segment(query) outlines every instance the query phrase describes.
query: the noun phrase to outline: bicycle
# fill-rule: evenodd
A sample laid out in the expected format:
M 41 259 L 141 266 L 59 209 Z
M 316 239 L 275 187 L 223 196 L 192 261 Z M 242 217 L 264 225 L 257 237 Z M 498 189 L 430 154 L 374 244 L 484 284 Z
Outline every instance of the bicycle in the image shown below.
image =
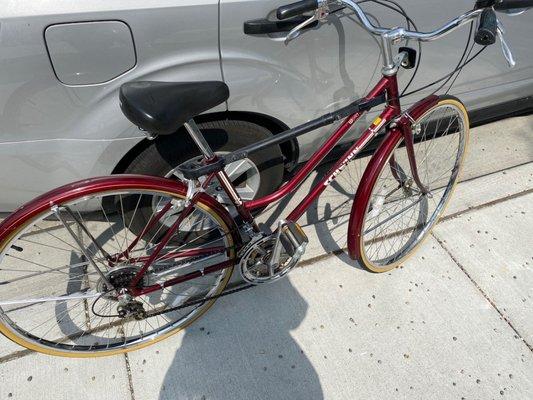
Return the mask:
M 483 46 L 493 44 L 498 36 L 509 65 L 515 63 L 505 41 L 495 11 L 533 6 L 533 0 L 477 0 L 474 8 L 431 33 L 374 26 L 355 0 L 305 0 L 278 8 L 278 21 L 292 20 L 286 42 L 293 40 L 309 25 L 319 26 L 335 5 L 351 9 L 368 32 L 381 38 L 383 57 L 382 78 L 366 96 L 338 110 L 226 155 L 214 154 L 194 121 L 194 117 L 227 100 L 230 89 L 222 82 L 171 83 L 157 82 L 135 82 L 122 85 L 120 97 L 122 112 L 149 137 L 174 133 L 183 125 L 203 155 L 178 167 L 184 182 L 148 176 L 126 175 L 92 178 L 56 188 L 19 208 L 0 224 L 0 332 L 13 341 L 30 349 L 53 355 L 83 357 L 111 355 L 141 348 L 163 339 L 191 324 L 209 309 L 219 297 L 253 286 L 281 279 L 299 262 L 309 241 L 297 220 L 353 159 L 377 137 L 380 143 L 368 164 L 355 195 L 348 228 L 348 254 L 372 272 L 386 272 L 404 262 L 425 239 L 445 209 L 455 187 L 465 155 L 470 130 L 465 107 L 457 97 L 430 95 L 402 112 L 397 77 L 400 67 L 411 68 L 415 65 L 416 51 L 402 47 L 397 55 L 392 54 L 392 45 L 403 40 L 431 41 L 479 18 L 475 41 Z M 341 120 L 339 127 L 289 181 L 268 196 L 243 202 L 228 176 L 227 166 L 246 158 L 249 154 L 275 145 Z M 363 114 L 384 103 L 383 111 L 296 207 L 272 229 L 259 229 L 253 213 L 294 192 Z M 231 290 L 224 290 L 236 265 L 245 284 Z M 222 195 L 236 210 L 232 215 L 221 202 Z

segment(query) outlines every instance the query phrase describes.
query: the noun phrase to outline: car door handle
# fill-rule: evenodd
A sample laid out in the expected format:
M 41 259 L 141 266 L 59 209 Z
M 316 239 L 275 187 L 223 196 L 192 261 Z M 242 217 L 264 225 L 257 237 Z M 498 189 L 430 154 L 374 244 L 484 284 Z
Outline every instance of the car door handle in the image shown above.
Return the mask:
M 261 19 L 249 20 L 244 23 L 244 33 L 249 35 L 258 34 L 265 34 L 281 32 L 288 32 L 301 23 L 305 21 L 309 17 L 302 16 L 299 16 L 280 21 L 276 20 Z M 315 21 L 304 28 L 304 30 L 313 28 L 318 25 L 318 21 Z

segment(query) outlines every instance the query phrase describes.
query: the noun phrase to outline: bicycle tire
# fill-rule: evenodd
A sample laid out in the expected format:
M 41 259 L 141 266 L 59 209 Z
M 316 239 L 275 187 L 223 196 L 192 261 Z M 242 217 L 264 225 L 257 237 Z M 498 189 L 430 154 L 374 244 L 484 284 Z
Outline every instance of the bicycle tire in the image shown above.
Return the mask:
M 116 176 L 95 178 L 67 185 L 49 192 L 21 207 L 0 225 L 0 264 L 6 257 L 7 250 L 14 252 L 13 245 L 21 235 L 43 218 L 54 205 L 73 204 L 79 199 L 89 199 L 100 193 L 107 193 L 113 196 L 117 193 L 151 191 L 160 195 L 166 195 L 172 198 L 185 199 L 187 189 L 181 184 L 167 179 L 136 175 L 118 175 Z M 114 355 L 142 348 L 160 341 L 184 329 L 203 315 L 215 302 L 216 298 L 202 303 L 194 309 L 194 315 L 186 314 L 186 323 L 164 326 L 160 334 L 142 336 L 141 330 L 141 340 L 136 340 L 126 344 L 105 348 L 95 345 L 92 349 L 81 346 L 62 345 L 59 340 L 53 343 L 25 333 L 15 325 L 3 310 L 4 306 L 0 307 L 0 333 L 23 347 L 50 355 L 73 357 L 92 357 Z M 198 208 L 212 216 L 228 235 L 227 257 L 232 263 L 235 259 L 235 246 L 240 242 L 233 220 L 222 206 L 208 195 L 201 194 L 198 201 Z M 216 296 L 223 292 L 232 274 L 233 265 L 222 270 L 220 279 L 216 281 L 216 287 L 209 292 L 209 296 Z M 6 294 L 8 283 L 4 280 L 1 293 Z M 16 294 L 21 293 L 20 286 L 21 282 L 17 282 L 18 286 L 13 288 Z M 54 304 L 67 303 L 66 299 Z M 29 256 L 35 254 L 29 250 Z
M 403 187 L 385 175 L 390 172 L 390 176 L 395 175 L 390 163 L 392 155 L 399 159 L 405 152 L 405 147 L 401 147 L 403 136 L 398 130 L 390 132 L 390 136 L 384 140 L 364 173 L 353 204 L 348 231 L 348 247 L 351 256 L 367 269 L 373 272 L 386 272 L 398 266 L 410 257 L 429 234 L 444 212 L 456 186 L 466 152 L 469 135 L 469 121 L 466 109 L 459 99 L 449 96 L 442 96 L 434 105 L 424 112 L 412 125 L 416 127 L 424 126 L 424 137 L 429 126 L 435 126 L 435 132 L 429 143 L 437 147 L 442 140 L 457 141 L 457 150 L 450 173 L 450 177 L 445 186 L 435 187 L 441 184 L 439 180 L 431 181 L 434 175 L 420 173 L 422 182 L 430 187 L 430 195 L 413 194 L 414 189 Z M 432 115 L 438 110 L 452 113 L 454 119 L 450 119 L 447 132 L 439 133 L 440 119 Z M 409 182 L 410 168 L 405 160 L 404 168 L 400 167 L 397 172 L 405 175 L 405 182 Z M 401 207 L 401 192 L 398 200 L 391 197 L 398 191 L 406 193 L 405 199 L 414 198 Z M 426 143 L 424 139 L 415 139 L 415 152 L 422 148 Z M 411 213 L 407 222 L 398 222 L 407 212 Z M 442 196 L 438 202 L 434 199 L 434 193 L 442 191 Z M 417 156 L 417 162 L 428 164 L 428 155 L 421 161 Z M 386 210 L 391 213 L 384 216 Z M 438 155 L 446 153 L 442 150 Z M 393 226 L 396 221 L 398 226 Z

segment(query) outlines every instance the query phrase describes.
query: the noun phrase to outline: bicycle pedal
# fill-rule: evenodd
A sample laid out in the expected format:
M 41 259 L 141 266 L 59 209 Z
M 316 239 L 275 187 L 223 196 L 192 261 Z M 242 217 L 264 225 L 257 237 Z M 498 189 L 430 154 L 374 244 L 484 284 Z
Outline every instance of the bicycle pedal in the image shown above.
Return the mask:
M 291 221 L 282 221 L 278 228 L 280 231 L 280 240 L 283 247 L 285 251 L 289 256 L 299 259 L 305 252 L 306 247 L 309 241 L 307 236 L 300 225 L 295 222 Z

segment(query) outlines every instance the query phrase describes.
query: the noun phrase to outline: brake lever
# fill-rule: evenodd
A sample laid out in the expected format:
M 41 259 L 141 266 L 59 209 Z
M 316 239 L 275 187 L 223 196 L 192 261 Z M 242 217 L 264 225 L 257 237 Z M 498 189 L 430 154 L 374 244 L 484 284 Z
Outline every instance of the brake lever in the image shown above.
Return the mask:
M 302 29 L 316 21 L 322 21 L 326 19 L 329 14 L 329 8 L 327 0 L 323 0 L 319 2 L 320 6 L 317 8 L 312 16 L 295 27 L 289 32 L 285 38 L 284 43 L 286 45 L 293 40 L 297 38 L 300 34 Z
M 511 68 L 515 67 L 516 63 L 516 62 L 513 55 L 511 50 L 504 38 L 505 30 L 503 25 L 498 19 L 497 22 L 497 34 L 500 41 L 502 52 L 510 68 Z

